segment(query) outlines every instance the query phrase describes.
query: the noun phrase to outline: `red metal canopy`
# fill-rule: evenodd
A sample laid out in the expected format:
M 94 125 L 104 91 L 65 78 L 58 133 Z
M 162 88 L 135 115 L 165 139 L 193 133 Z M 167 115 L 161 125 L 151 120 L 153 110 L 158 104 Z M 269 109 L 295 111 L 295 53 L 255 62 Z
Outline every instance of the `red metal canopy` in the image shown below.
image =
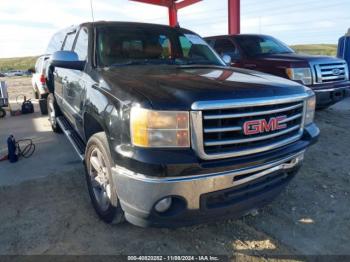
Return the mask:
M 196 3 L 203 0 L 130 0 L 133 1 L 140 2 L 150 4 L 162 6 L 167 7 L 169 12 L 169 25 L 174 26 L 178 25 L 178 21 L 177 12 L 180 9 Z M 240 0 L 228 0 L 228 24 L 229 34 L 236 34 L 240 33 Z

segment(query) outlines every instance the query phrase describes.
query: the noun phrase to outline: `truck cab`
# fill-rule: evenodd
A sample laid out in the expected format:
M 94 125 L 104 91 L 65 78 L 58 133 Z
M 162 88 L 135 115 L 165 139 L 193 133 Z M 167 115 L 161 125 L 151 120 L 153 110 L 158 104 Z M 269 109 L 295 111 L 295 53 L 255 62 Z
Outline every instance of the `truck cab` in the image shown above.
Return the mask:
M 239 35 L 230 35 L 216 36 L 205 38 L 208 42 L 219 54 L 230 56 L 232 60 L 231 66 L 264 72 L 292 80 L 309 87 L 316 93 L 317 105 L 319 109 L 326 108 L 340 101 L 348 95 L 350 86 L 348 65 L 345 60 L 333 57 L 298 54 L 292 49 L 280 41 L 270 36 L 265 35 L 241 34 Z
M 50 61 L 53 83 L 49 88 L 48 104 L 49 118 L 53 131 L 65 134 L 85 166 L 85 175 L 92 203 L 99 217 L 107 223 L 120 223 L 125 219 L 131 223 L 140 226 L 174 227 L 211 221 L 227 217 L 238 217 L 269 202 L 280 193 L 301 167 L 306 149 L 317 141 L 319 130 L 314 122 L 315 96 L 312 90 L 298 83 L 264 73 L 227 66 L 217 53 L 196 33 L 179 27 L 173 28 L 162 25 L 120 22 L 94 22 L 71 27 L 54 36 L 52 46 L 57 45 L 51 56 Z

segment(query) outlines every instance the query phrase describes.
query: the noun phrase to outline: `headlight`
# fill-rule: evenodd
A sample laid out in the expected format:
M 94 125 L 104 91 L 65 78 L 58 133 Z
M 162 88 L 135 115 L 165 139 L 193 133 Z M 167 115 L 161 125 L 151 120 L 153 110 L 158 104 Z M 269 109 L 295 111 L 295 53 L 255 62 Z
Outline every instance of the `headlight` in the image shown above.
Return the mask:
M 309 124 L 313 123 L 315 113 L 316 101 L 315 95 L 309 97 L 306 102 L 306 110 L 305 121 L 305 125 L 309 125 Z
M 296 81 L 300 81 L 305 85 L 311 85 L 312 83 L 312 78 L 311 69 L 309 68 L 287 68 L 286 71 L 287 76 L 288 74 L 289 79 Z
M 130 120 L 132 144 L 136 146 L 145 147 L 190 147 L 189 117 L 189 112 L 183 111 L 155 111 L 137 107 L 133 107 L 131 110 Z

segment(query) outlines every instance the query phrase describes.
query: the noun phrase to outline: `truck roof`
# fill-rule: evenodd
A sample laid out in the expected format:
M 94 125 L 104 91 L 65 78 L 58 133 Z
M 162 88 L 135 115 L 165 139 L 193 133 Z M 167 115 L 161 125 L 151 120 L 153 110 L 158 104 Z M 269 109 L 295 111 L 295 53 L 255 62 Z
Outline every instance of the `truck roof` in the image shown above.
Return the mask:
M 93 26 L 104 26 L 113 25 L 128 26 L 132 27 L 137 26 L 155 27 L 167 29 L 174 29 L 174 28 L 167 25 L 162 24 L 148 23 L 137 22 L 117 21 L 108 21 L 100 20 L 102 21 L 89 22 L 85 22 L 77 25 L 73 25 L 66 28 L 61 31 L 73 31 L 82 26 L 92 27 Z M 179 29 L 194 33 L 192 31 L 184 28 L 179 27 Z
M 229 35 L 220 35 L 205 37 L 203 38 L 208 39 L 222 37 L 233 37 L 248 36 L 266 36 L 271 37 L 270 35 L 260 34 L 233 34 Z

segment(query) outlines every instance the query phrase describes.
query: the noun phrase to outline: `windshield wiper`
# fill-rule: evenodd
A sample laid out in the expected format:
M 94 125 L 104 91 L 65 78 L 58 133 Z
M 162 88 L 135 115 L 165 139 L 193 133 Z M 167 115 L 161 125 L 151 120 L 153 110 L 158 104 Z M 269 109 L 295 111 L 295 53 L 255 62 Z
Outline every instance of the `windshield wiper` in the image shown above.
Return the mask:
M 130 61 L 123 63 L 115 63 L 108 66 L 106 67 L 118 67 L 122 66 L 139 65 L 174 65 L 174 62 L 171 60 L 154 60 L 144 59 L 146 60 L 136 61 Z
M 110 65 L 106 66 L 109 67 L 117 67 L 124 66 L 137 65 L 141 65 L 148 64 L 144 61 L 127 61 L 129 62 L 121 63 L 114 63 Z
M 180 59 L 176 59 L 175 62 L 176 65 L 215 65 L 215 64 L 209 61 L 203 60 L 188 60 Z

